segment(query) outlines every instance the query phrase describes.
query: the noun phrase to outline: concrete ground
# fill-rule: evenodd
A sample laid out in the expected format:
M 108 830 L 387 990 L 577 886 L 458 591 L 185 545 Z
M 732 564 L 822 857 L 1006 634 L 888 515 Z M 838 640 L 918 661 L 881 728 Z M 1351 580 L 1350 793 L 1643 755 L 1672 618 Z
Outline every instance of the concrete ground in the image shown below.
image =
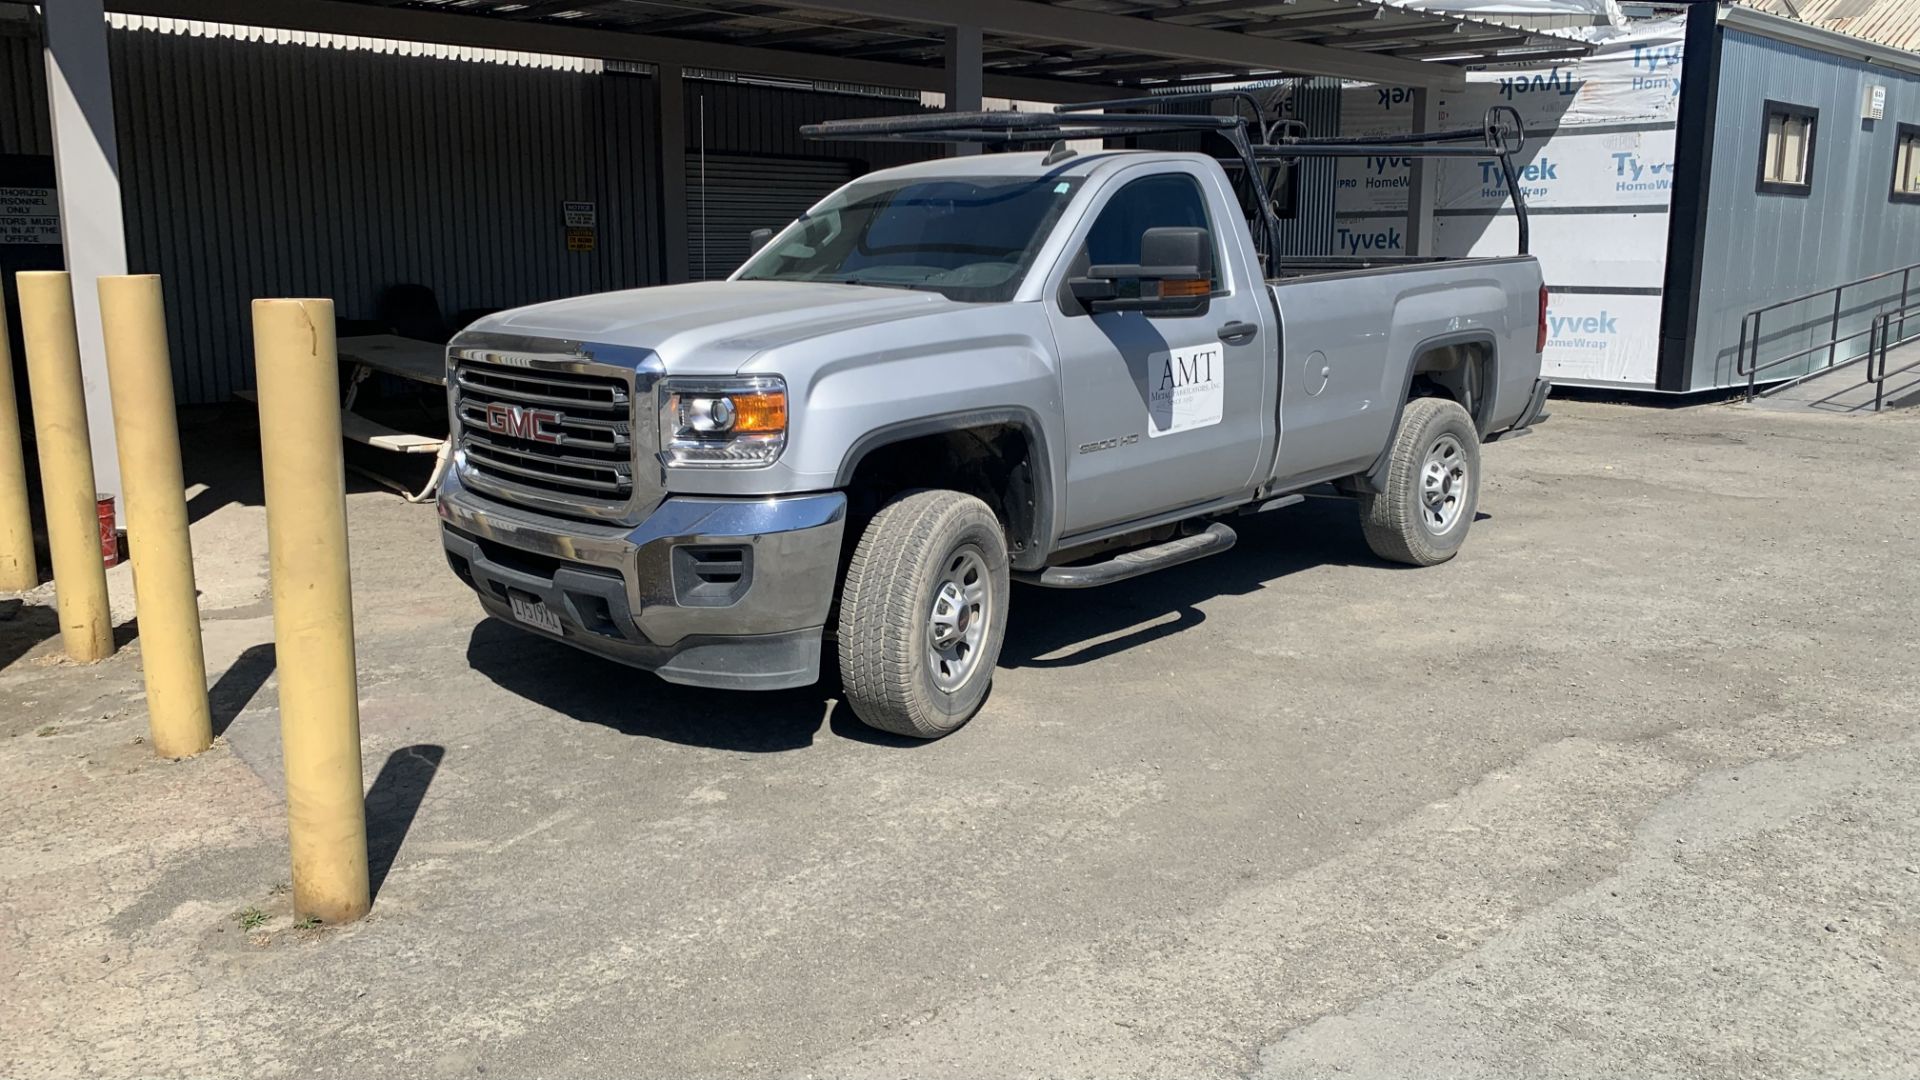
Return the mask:
M 1891 1077 L 1920 1075 L 1920 577 L 1919 418 L 1777 414 L 1726 406 L 1671 409 L 1561 402 L 1538 436 L 1488 448 L 1481 518 L 1462 557 L 1434 570 L 1391 569 L 1368 556 L 1348 505 L 1324 501 L 1250 520 L 1232 553 L 1101 592 L 1015 592 L 1012 633 L 988 710 L 951 739 L 915 746 L 870 734 L 820 689 L 760 697 L 680 689 L 481 620 L 441 561 L 432 512 L 373 489 L 350 495 L 366 770 L 377 895 L 372 916 L 346 928 L 298 928 L 290 915 L 261 511 L 244 456 L 201 437 L 194 514 L 220 744 L 194 761 L 161 763 L 145 748 L 137 637 L 112 661 L 81 668 L 58 661 L 46 589 L 0 608 L 0 1077 L 407 1076 Z

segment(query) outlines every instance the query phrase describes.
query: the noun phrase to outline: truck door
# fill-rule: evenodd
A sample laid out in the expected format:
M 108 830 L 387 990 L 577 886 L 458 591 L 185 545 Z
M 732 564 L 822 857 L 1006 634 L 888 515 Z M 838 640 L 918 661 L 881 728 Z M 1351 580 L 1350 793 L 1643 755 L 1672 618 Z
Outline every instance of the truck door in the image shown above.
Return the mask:
M 1215 246 L 1213 291 L 1209 311 L 1197 317 L 1149 317 L 1137 312 L 1088 313 L 1064 288 L 1054 290 L 1048 308 L 1059 353 L 1068 447 L 1063 534 L 1070 535 L 1241 492 L 1250 486 L 1263 436 L 1267 352 L 1277 344 L 1261 339 L 1271 324 L 1262 309 L 1264 284 L 1246 265 L 1239 240 L 1225 232 L 1243 228 L 1233 208 L 1206 198 L 1203 174 L 1163 163 L 1132 179 L 1121 178 L 1089 216 L 1059 284 L 1084 273 L 1089 265 L 1139 263 L 1142 232 L 1153 227 L 1205 227 Z

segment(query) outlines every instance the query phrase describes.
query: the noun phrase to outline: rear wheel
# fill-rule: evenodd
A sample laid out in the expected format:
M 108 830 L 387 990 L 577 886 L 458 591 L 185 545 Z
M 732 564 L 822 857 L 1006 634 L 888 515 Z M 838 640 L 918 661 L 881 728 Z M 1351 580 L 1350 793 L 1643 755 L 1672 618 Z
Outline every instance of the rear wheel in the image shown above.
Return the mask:
M 837 629 L 840 674 L 845 698 L 862 722 L 879 729 L 916 738 L 938 738 L 958 728 L 976 713 L 986 697 L 1004 637 L 1009 586 L 1008 556 L 1001 523 L 982 500 L 955 491 L 922 491 L 903 496 L 886 505 L 863 531 L 846 574 Z
M 1451 559 L 1464 541 L 1476 512 L 1480 458 L 1478 434 L 1468 413 L 1458 403 L 1442 398 L 1418 398 L 1406 404 L 1391 448 L 1384 493 L 1364 493 L 1358 502 L 1368 547 L 1383 559 L 1427 567 Z

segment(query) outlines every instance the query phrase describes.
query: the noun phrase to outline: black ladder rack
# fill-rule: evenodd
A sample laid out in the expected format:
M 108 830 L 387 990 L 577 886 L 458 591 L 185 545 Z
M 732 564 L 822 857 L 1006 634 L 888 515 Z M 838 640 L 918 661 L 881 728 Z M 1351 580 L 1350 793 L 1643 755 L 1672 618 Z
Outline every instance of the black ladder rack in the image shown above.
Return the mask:
M 1150 96 L 1058 106 L 1051 112 L 995 111 L 941 113 L 835 120 L 801 126 L 804 137 L 845 141 L 903 141 L 977 144 L 998 149 L 1043 149 L 1063 141 L 1184 133 L 1216 133 L 1232 145 L 1243 204 L 1257 208 L 1255 243 L 1268 275 L 1274 275 L 1281 229 L 1273 204 L 1282 169 L 1300 158 L 1372 156 L 1492 158 L 1498 161 L 1517 218 L 1519 254 L 1529 253 L 1529 228 L 1526 205 L 1512 157 L 1524 150 L 1526 133 L 1518 112 L 1507 105 L 1488 108 L 1482 127 L 1400 134 L 1313 138 L 1297 133 L 1303 126 L 1292 120 L 1264 121 L 1258 100 L 1247 90 L 1228 90 Z M 1234 101 L 1237 113 L 1230 115 L 1089 111 L 1158 108 L 1177 103 L 1217 100 Z M 1240 114 L 1245 105 L 1252 116 Z

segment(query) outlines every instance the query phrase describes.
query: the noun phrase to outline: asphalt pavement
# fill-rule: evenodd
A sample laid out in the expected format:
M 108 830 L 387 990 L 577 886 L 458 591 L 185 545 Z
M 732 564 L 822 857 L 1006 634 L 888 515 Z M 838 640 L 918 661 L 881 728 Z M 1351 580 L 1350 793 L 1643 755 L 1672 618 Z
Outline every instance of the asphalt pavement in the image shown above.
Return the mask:
M 1487 448 L 1480 517 L 1460 558 L 1431 570 L 1390 567 L 1367 554 L 1350 504 L 1325 499 L 1247 520 L 1232 552 L 1134 582 L 1075 594 L 1016 588 L 1006 654 L 985 712 L 948 740 L 918 745 L 863 729 L 826 687 L 760 696 L 678 688 L 488 621 L 440 560 L 432 511 L 359 484 L 349 498 L 375 902 L 372 916 L 347 928 L 301 928 L 289 912 L 275 673 L 300 658 L 273 655 L 260 504 L 247 458 L 204 429 L 189 467 L 219 745 L 188 763 L 157 763 L 144 745 L 137 642 L 91 669 L 58 662 L 46 588 L 0 608 L 0 1076 L 853 1077 L 1894 1077 L 1920 1074 L 1920 520 L 1920 419 L 1903 411 L 1870 417 L 1561 402 L 1536 436 Z

